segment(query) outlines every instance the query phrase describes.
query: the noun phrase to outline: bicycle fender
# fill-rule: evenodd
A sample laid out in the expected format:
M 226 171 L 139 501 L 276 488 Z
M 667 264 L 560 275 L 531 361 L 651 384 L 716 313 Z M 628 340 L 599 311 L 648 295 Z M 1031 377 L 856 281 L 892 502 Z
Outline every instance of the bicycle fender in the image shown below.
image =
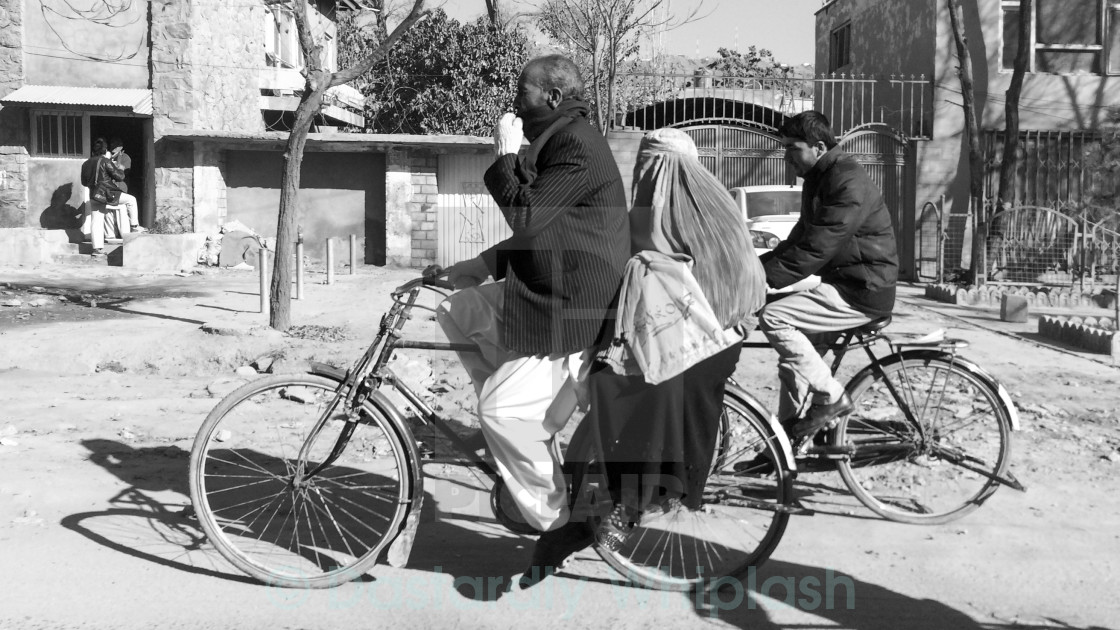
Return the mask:
M 312 361 L 310 364 L 310 373 L 332 379 L 340 382 L 346 379 L 346 371 L 321 362 Z
M 1008 411 L 1011 430 L 1016 431 L 1020 430 L 1020 421 L 1017 409 L 1009 393 L 1003 385 L 985 370 L 972 361 L 957 355 L 933 349 L 907 349 L 889 356 L 880 361 L 883 366 L 891 365 L 905 359 L 927 359 L 934 358 L 953 363 L 974 376 L 995 392 L 999 400 Z M 848 383 L 853 384 L 872 373 L 875 367 L 868 365 L 858 372 Z
M 735 383 L 729 380 L 725 388 L 725 395 L 729 394 L 760 416 L 766 418 L 771 431 L 777 439 L 788 470 L 792 473 L 796 473 L 797 467 L 791 444 L 785 430 L 781 426 L 776 416 L 768 411 L 758 400 Z

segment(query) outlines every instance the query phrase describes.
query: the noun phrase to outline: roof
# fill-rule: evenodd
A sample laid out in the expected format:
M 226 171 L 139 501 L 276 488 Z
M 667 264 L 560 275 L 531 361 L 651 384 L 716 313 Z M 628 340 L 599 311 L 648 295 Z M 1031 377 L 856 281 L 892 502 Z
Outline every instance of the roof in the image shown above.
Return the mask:
M 307 149 L 313 150 L 350 151 L 356 152 L 369 151 L 383 151 L 393 148 L 420 147 L 438 151 L 445 151 L 466 149 L 480 151 L 492 148 L 493 138 L 455 135 L 394 134 L 342 133 L 309 133 L 307 137 Z M 242 132 L 190 129 L 175 131 L 159 136 L 165 139 L 190 142 L 209 142 L 234 147 L 239 146 L 263 149 L 284 149 L 290 133 L 282 131 Z
M 129 108 L 134 114 L 152 115 L 152 92 L 148 89 L 105 88 L 33 85 L 25 85 L 14 92 L 0 99 L 4 104 L 44 104 L 95 107 L 108 107 Z

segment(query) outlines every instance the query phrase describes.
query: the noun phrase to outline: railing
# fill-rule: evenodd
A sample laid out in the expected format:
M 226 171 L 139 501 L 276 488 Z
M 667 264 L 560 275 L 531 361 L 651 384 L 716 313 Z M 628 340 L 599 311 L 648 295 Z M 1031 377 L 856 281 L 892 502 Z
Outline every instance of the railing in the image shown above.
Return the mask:
M 931 82 L 922 76 L 878 78 L 864 75 L 830 75 L 813 78 L 765 78 L 716 75 L 628 74 L 620 77 L 617 99 L 618 124 L 645 130 L 666 126 L 711 123 L 745 124 L 775 130 L 787 117 L 809 109 L 816 109 L 829 117 L 835 134 L 839 136 L 854 128 L 871 123 L 879 123 L 889 126 L 906 138 L 928 138 L 930 129 Z
M 994 284 L 1021 285 L 1079 286 L 1082 290 L 1092 291 L 1101 286 L 1113 286 L 1120 271 L 1120 213 L 1113 213 L 1094 223 L 1081 206 L 1074 204 L 1057 204 L 1053 207 L 1017 206 L 995 212 L 993 202 L 985 201 L 986 221 L 984 233 L 975 235 L 986 244 L 979 254 L 985 258 L 979 264 L 985 282 Z M 929 201 L 923 209 L 921 230 L 923 243 L 926 237 L 926 215 L 928 209 L 934 208 L 939 232 L 938 275 L 963 279 L 965 270 L 972 265 L 973 213 L 941 215 L 938 205 Z

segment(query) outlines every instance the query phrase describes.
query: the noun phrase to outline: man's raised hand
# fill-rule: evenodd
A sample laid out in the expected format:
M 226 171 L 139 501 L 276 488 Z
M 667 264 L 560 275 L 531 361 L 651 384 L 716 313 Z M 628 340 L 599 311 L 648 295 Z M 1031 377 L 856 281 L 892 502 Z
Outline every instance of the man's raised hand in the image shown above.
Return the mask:
M 493 135 L 496 155 L 500 157 L 507 154 L 518 154 L 524 138 L 521 119 L 514 114 L 506 112 L 499 120 L 495 126 Z

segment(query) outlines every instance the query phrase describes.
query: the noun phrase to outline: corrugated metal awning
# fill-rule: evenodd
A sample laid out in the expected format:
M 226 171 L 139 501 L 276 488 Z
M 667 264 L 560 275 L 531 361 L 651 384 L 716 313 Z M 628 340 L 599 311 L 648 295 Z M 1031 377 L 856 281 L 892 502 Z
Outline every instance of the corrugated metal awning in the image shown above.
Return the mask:
M 0 99 L 0 103 L 11 104 L 43 104 L 92 107 L 112 107 L 129 108 L 134 114 L 152 115 L 152 92 L 148 89 L 136 89 L 27 85 Z

